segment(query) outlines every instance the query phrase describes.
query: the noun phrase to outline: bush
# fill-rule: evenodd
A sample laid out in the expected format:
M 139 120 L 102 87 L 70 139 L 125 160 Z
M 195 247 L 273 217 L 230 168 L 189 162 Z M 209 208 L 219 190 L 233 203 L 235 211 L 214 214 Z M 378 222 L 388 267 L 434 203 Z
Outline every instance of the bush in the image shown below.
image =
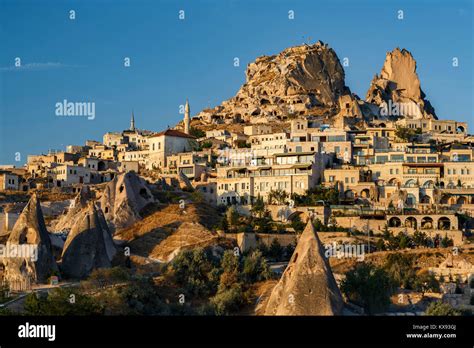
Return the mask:
M 135 279 L 129 284 L 118 291 L 119 298 L 125 306 L 126 314 L 131 315 L 151 315 L 168 314 L 168 307 L 161 301 L 157 294 L 152 278 L 138 278 L 140 279 Z
M 220 315 L 227 315 L 238 310 L 243 303 L 243 297 L 242 290 L 240 284 L 236 284 L 236 285 L 229 289 L 218 292 L 215 296 L 211 298 L 211 302 L 214 307 L 215 314 Z
M 368 314 L 372 314 L 385 311 L 388 307 L 390 303 L 390 296 L 392 293 L 392 283 L 387 273 L 382 269 L 367 263 L 362 263 L 346 273 L 346 277 L 341 284 L 341 290 L 349 300 L 363 307 Z
M 115 267 L 111 268 L 107 268 L 97 269 L 92 272 L 89 276 L 87 280 L 83 281 L 81 284 L 86 287 L 97 288 L 102 288 L 110 286 L 119 283 L 128 281 L 131 277 L 130 272 L 126 268 L 120 267 Z
M 176 256 L 171 263 L 171 267 L 170 272 L 174 277 L 178 284 L 184 287 L 185 291 L 197 296 L 201 295 L 205 296 L 215 292 L 217 285 L 216 271 L 217 261 L 212 255 L 211 252 L 202 248 L 198 248 L 193 250 L 187 250 L 183 251 Z
M 299 215 L 296 215 L 291 222 L 291 227 L 296 231 L 294 232 L 300 233 L 304 230 L 305 226 L 305 224 L 301 219 Z
M 416 274 L 413 263 L 414 263 L 413 255 L 393 254 L 388 255 L 384 268 L 387 272 L 396 285 L 402 287 L 406 289 L 413 289 L 414 283 L 416 279 Z
M 283 248 L 276 238 L 274 238 L 268 250 L 268 252 L 267 256 L 272 259 L 276 261 L 281 260 L 283 256 L 283 252 L 284 250 Z
M 461 312 L 455 309 L 450 305 L 449 304 L 438 301 L 436 302 L 432 302 L 427 308 L 425 312 L 425 315 L 432 316 L 460 316 Z
M 24 307 L 26 315 L 43 315 L 54 316 L 77 315 L 99 315 L 103 314 L 104 308 L 95 301 L 95 299 L 89 296 L 82 294 L 75 289 L 69 288 L 55 288 L 44 297 L 38 297 L 39 294 L 31 293 L 26 297 Z
M 246 256 L 244 260 L 242 274 L 244 281 L 248 283 L 252 283 L 268 279 L 271 277 L 271 273 L 265 259 L 262 254 L 260 250 L 254 250 L 251 254 Z
M 439 282 L 433 274 L 427 271 L 420 271 L 416 276 L 416 278 L 413 285 L 415 290 L 420 292 L 423 294 L 428 291 L 435 292 L 439 292 L 440 288 L 440 286 Z
M 305 195 L 293 194 L 292 198 L 298 206 L 313 206 L 319 204 L 321 203 L 319 202 L 324 200 L 325 204 L 333 205 L 339 203 L 339 191 L 335 188 L 328 188 L 321 186 L 317 186 L 306 191 Z

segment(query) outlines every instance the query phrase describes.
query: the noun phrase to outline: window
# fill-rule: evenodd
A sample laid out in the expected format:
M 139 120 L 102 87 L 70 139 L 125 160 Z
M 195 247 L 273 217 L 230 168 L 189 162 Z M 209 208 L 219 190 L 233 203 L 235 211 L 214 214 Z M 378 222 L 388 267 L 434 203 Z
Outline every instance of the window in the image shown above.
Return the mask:
M 347 177 L 345 177 L 345 182 L 346 184 L 349 183 L 349 178 Z
M 339 135 L 335 136 L 328 136 L 328 141 L 331 142 L 338 142 L 345 141 L 345 136 L 343 135 Z
M 334 182 L 335 180 L 335 176 L 329 176 L 329 182 Z

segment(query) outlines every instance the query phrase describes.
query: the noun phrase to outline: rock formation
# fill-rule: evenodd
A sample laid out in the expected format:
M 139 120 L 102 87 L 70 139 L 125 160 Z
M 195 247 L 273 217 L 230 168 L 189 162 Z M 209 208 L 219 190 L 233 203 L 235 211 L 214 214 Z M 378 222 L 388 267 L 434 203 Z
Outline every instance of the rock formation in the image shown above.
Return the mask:
M 309 221 L 299 240 L 295 250 L 286 269 L 278 283 L 272 291 L 265 310 L 265 315 L 340 315 L 343 308 L 343 300 L 327 260 L 324 255 L 325 251 L 315 231 L 311 221 Z
M 10 246 L 14 245 L 32 248 L 36 248 L 36 255 L 21 255 L 25 257 L 8 257 L 4 258 L 5 271 L 4 278 L 11 284 L 18 282 L 43 283 L 55 272 L 57 272 L 57 265 L 54 259 L 50 238 L 45 224 L 38 197 L 34 193 L 20 215 L 11 232 L 7 242 Z
M 437 118 L 434 109 L 429 102 L 425 99 L 425 95 L 421 89 L 419 79 L 416 70 L 416 62 L 410 52 L 404 49 L 395 48 L 392 52 L 388 52 L 383 66 L 380 75 L 376 75 L 372 81 L 366 96 L 366 101 L 381 107 L 380 116 L 404 116 L 416 119 L 425 118 Z
M 100 268 L 106 268 L 111 266 L 111 262 L 116 253 L 116 248 L 104 217 L 101 211 L 96 208 L 94 203 L 90 201 L 86 209 L 82 210 L 70 232 L 65 243 L 62 255 L 62 262 L 61 269 L 64 275 L 68 277 L 80 279 L 89 275 L 92 270 Z
M 160 260 L 162 262 L 169 262 L 183 250 L 192 249 L 206 246 L 217 240 L 217 236 L 208 229 L 199 223 L 195 222 L 183 222 L 173 233 L 154 247 L 149 256 L 154 259 Z
M 263 116 L 267 119 L 274 119 L 292 115 L 306 115 L 313 114 L 318 107 L 324 110 L 332 110 L 337 113 L 339 97 L 349 93 L 349 89 L 345 85 L 345 75 L 335 51 L 320 41 L 312 45 L 303 45 L 289 48 L 276 55 L 259 57 L 254 62 L 249 64 L 246 71 L 246 81 L 234 97 L 226 101 L 213 109 L 204 110 L 197 116 L 203 121 L 209 123 L 225 121 L 226 122 L 233 122 L 242 120 L 247 122 Z
M 53 227 L 54 232 L 69 231 L 76 224 L 77 220 L 80 216 L 83 209 L 87 207 L 87 204 L 92 198 L 90 190 L 88 186 L 82 186 L 81 190 L 75 198 L 71 203 L 66 213 L 61 216 Z
M 148 204 L 155 202 L 154 198 L 145 181 L 132 171 L 127 173 L 119 174 L 111 181 L 107 184 L 103 193 L 99 201 L 100 206 L 104 214 L 107 221 L 110 225 L 112 229 L 118 229 L 128 227 L 136 221 L 141 218 L 140 211 Z

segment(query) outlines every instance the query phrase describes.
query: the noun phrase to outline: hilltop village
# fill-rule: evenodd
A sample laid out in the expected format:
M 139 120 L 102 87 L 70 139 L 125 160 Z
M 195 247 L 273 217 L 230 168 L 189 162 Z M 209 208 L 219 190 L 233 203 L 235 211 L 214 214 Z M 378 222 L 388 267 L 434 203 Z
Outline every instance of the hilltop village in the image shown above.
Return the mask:
M 29 156 L 25 167 L 4 166 L 0 167 L 0 242 L 39 245 L 38 259 L 0 257 L 4 304 L 28 313 L 64 296 L 64 283 L 91 303 L 84 312 L 158 314 L 341 315 L 383 314 L 388 315 L 471 314 L 474 307 L 474 252 L 472 248 L 474 221 L 474 137 L 468 133 L 468 123 L 439 118 L 420 86 L 414 58 L 408 50 L 398 48 L 388 53 L 380 73 L 373 77 L 364 100 L 350 91 L 344 80 L 344 70 L 335 53 L 327 44 L 321 42 L 289 48 L 276 55 L 259 57 L 247 67 L 246 81 L 235 96 L 220 105 L 191 116 L 190 103 L 186 101 L 183 120 L 175 127 L 160 131 L 138 129 L 141 116 L 132 114 L 127 130 L 105 133 L 101 141 L 91 140 L 57 151 Z M 124 298 L 139 288 L 147 292 L 140 295 L 141 307 Z M 46 298 L 22 294 L 45 288 Z M 99 307 L 91 294 L 91 286 L 106 306 Z M 111 305 L 105 298 L 117 299 Z

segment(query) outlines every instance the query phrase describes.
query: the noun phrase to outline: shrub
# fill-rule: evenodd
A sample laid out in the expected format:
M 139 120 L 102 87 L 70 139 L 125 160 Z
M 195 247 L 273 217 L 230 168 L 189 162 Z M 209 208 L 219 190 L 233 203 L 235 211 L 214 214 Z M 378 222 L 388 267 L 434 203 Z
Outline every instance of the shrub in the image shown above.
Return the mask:
M 265 259 L 262 254 L 260 250 L 254 250 L 251 254 L 246 256 L 244 260 L 242 274 L 245 282 L 251 283 L 268 279 L 271 277 L 270 271 Z
M 215 296 L 211 298 L 211 303 L 214 307 L 214 310 L 217 315 L 227 315 L 238 310 L 243 302 L 243 297 L 241 285 L 237 284 L 229 289 L 218 292 Z
M 439 282 L 433 274 L 427 271 L 422 271 L 417 273 L 416 278 L 413 285 L 415 290 L 420 292 L 423 294 L 426 292 L 430 291 L 435 292 L 439 292 L 440 288 L 440 286 Z
M 44 315 L 53 316 L 76 315 L 99 315 L 103 313 L 103 307 L 97 303 L 94 298 L 84 294 L 82 294 L 75 289 L 69 288 L 55 288 L 44 297 L 40 297 L 35 293 L 31 293 L 26 297 L 24 307 L 26 315 Z
M 347 297 L 351 301 L 362 306 L 368 314 L 371 314 L 384 311 L 387 309 L 390 303 L 390 296 L 392 293 L 392 283 L 387 273 L 383 269 L 367 263 L 360 263 L 353 269 L 346 273 L 346 277 L 341 284 L 341 290 Z
M 416 279 L 416 274 L 413 263 L 414 263 L 413 255 L 393 254 L 388 255 L 384 268 L 387 272 L 391 278 L 397 285 L 406 289 L 412 289 L 414 283 Z
M 186 291 L 194 295 L 208 295 L 216 291 L 215 290 L 217 285 L 213 270 L 217 266 L 217 262 L 209 251 L 202 248 L 198 248 L 193 250 L 187 250 L 183 251 L 176 256 L 171 263 L 171 267 L 170 271 L 179 285 L 183 286 Z
M 114 267 L 112 268 L 103 268 L 94 270 L 89 276 L 87 280 L 82 282 L 82 285 L 86 287 L 101 288 L 109 286 L 115 284 L 127 281 L 131 278 L 130 271 L 125 268 L 121 267 Z
M 427 308 L 425 312 L 425 315 L 432 316 L 460 316 L 461 314 L 462 313 L 455 309 L 450 305 L 446 303 L 440 302 L 442 301 L 438 301 L 436 302 L 432 302 Z
M 281 260 L 283 256 L 283 248 L 276 238 L 274 238 L 268 250 L 268 257 L 276 261 Z

